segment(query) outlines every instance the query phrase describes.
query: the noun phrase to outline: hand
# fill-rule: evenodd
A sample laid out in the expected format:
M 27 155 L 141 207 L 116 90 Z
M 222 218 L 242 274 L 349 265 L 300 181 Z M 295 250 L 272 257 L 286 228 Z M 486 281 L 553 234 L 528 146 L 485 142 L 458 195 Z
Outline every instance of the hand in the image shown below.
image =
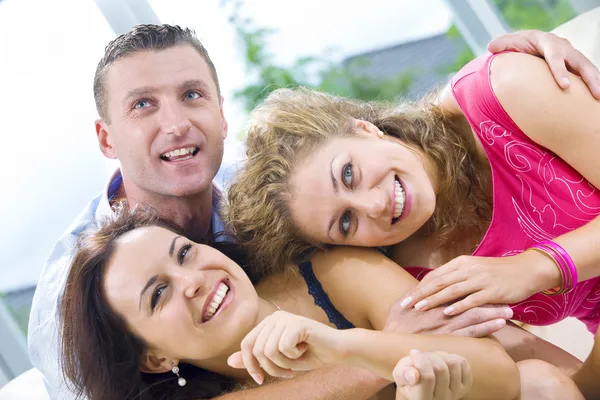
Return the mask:
M 282 311 L 278 311 L 266 318 L 245 337 L 241 344 L 241 351 L 235 353 L 229 357 L 228 364 L 235 368 L 245 368 L 258 384 L 262 384 L 264 378 L 261 367 L 271 376 L 288 378 L 293 377 L 293 371 L 304 371 L 316 369 L 339 361 L 342 357 L 343 352 L 341 347 L 343 332 L 332 328 L 313 320 Z
M 560 272 L 551 259 L 535 251 L 531 250 L 517 255 L 498 258 L 486 257 L 461 256 L 438 268 L 431 272 L 413 289 L 408 294 L 400 305 L 405 308 L 413 305 L 418 310 L 427 310 L 448 303 L 454 303 L 443 310 L 445 315 L 456 315 L 485 304 L 510 304 L 519 302 L 542 290 L 560 285 Z
M 454 400 L 462 398 L 470 391 L 473 383 L 473 376 L 469 363 L 463 358 L 457 355 L 439 352 L 422 353 L 416 350 L 412 350 L 410 355 L 400 360 L 393 371 L 393 376 L 397 386 L 397 400 Z
M 422 333 L 474 337 L 483 337 L 488 336 L 503 328 L 506 324 L 506 319 L 512 318 L 513 312 L 510 307 L 503 305 L 493 305 L 474 308 L 457 316 L 447 316 L 442 312 L 446 307 L 438 307 L 425 311 L 420 311 L 413 308 L 403 308 L 399 300 L 391 308 L 383 331 L 418 334 Z
M 488 46 L 489 52 L 496 53 L 508 50 L 521 52 L 537 56 L 544 57 L 549 66 L 555 79 L 560 87 L 566 90 L 570 85 L 568 70 L 582 78 L 595 98 L 600 100 L 600 73 L 597 67 L 593 65 L 591 61 L 571 45 L 569 41 L 554 34 L 534 30 L 530 30 L 504 35 L 491 41 Z

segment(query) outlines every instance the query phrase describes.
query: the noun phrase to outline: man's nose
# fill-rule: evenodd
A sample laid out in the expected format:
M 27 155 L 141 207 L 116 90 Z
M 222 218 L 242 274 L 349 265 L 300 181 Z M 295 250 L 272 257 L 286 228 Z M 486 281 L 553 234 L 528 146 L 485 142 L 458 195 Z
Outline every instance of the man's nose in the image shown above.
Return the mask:
M 186 112 L 181 104 L 163 103 L 160 114 L 162 129 L 165 133 L 179 136 L 183 136 L 188 132 L 192 125 Z

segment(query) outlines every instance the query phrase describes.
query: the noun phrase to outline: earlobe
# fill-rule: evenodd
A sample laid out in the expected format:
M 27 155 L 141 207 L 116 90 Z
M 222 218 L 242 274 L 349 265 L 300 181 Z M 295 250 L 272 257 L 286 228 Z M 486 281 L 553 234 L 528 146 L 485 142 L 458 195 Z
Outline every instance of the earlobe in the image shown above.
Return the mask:
M 171 362 L 164 357 L 160 357 L 150 352 L 146 354 L 146 355 L 140 366 L 140 371 L 146 373 L 163 373 L 167 372 L 171 370 Z
M 95 121 L 95 128 L 97 136 L 99 147 L 101 151 L 107 158 L 112 159 L 117 159 L 117 155 L 113 146 L 112 139 L 109 134 L 106 123 L 103 120 L 99 119 Z

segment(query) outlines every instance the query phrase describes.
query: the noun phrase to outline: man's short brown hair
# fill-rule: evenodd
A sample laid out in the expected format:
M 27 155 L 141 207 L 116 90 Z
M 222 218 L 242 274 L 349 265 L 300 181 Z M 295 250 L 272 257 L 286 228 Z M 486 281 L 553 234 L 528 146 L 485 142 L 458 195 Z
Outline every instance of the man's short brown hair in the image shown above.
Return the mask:
M 94 96 L 98 113 L 102 119 L 108 120 L 104 77 L 107 71 L 114 62 L 121 58 L 140 51 L 154 50 L 155 51 L 167 49 L 177 45 L 186 44 L 191 45 L 202 56 L 209 67 L 220 98 L 220 89 L 216 69 L 205 48 L 196 36 L 194 31 L 188 28 L 166 24 L 158 25 L 143 24 L 135 26 L 131 31 L 121 35 L 109 43 L 105 49 L 105 54 L 98 64 L 94 79 Z

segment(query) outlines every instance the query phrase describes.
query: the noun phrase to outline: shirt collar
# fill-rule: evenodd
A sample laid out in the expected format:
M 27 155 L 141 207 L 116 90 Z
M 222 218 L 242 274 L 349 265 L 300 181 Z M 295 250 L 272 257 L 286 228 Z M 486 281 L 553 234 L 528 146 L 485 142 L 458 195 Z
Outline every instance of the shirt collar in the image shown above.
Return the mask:
M 96 210 L 95 217 L 95 221 L 102 221 L 113 213 L 110 202 L 116 195 L 123 181 L 122 175 L 120 169 L 117 168 L 115 172 L 111 176 L 103 191 L 100 201 Z M 225 226 L 219 215 L 220 205 L 222 193 L 222 189 L 218 183 L 213 180 L 211 224 L 212 232 L 215 234 L 223 233 L 225 230 Z

